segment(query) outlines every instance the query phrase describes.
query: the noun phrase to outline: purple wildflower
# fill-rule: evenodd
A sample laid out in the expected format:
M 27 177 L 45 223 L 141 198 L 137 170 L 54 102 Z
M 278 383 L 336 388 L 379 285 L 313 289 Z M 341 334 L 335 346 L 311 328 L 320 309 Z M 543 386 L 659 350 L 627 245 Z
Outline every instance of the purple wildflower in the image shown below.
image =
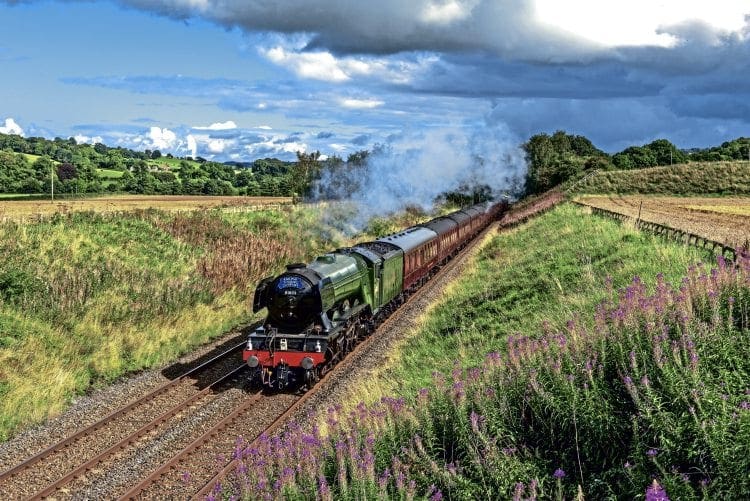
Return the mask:
M 646 490 L 646 501 L 670 501 L 664 488 L 654 479 L 652 483 Z
M 566 476 L 566 475 L 565 471 L 560 468 L 557 468 L 553 474 L 553 477 L 559 480 L 560 480 Z
M 658 453 L 657 449 L 651 448 L 646 452 L 647 456 L 654 458 Z
M 635 465 L 633 465 L 628 461 L 626 461 L 625 465 L 624 463 L 624 468 L 627 470 L 631 469 Z

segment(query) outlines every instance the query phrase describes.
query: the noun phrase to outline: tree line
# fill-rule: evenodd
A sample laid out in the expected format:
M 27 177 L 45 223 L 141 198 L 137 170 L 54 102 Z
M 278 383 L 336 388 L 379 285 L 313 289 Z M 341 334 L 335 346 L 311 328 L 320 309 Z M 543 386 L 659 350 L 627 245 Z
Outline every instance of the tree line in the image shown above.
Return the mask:
M 49 194 L 54 183 L 56 193 L 82 194 L 86 193 L 123 192 L 137 194 L 239 195 L 260 196 L 316 196 L 322 198 L 344 198 L 356 190 L 369 156 L 377 153 L 377 145 L 372 152 L 364 150 L 350 154 L 346 160 L 335 155 L 324 159 L 319 151 L 308 153 L 298 152 L 296 161 L 284 161 L 273 158 L 258 159 L 252 162 L 213 162 L 200 157 L 175 158 L 170 154 L 163 155 L 159 150 L 136 151 L 120 147 L 109 147 L 103 144 L 78 144 L 74 138 L 49 140 L 45 138 L 0 134 L 0 193 Z M 529 164 L 523 192 L 528 195 L 543 192 L 567 180 L 580 177 L 593 170 L 631 169 L 698 161 L 737 160 L 750 158 L 750 138 L 740 138 L 706 149 L 681 150 L 666 139 L 659 139 L 642 146 L 632 146 L 612 155 L 603 152 L 584 136 L 558 131 L 550 135 L 545 133 L 533 135 L 523 146 Z M 487 186 L 459 189 L 444 197 L 450 201 L 485 200 L 489 195 Z
M 594 170 L 626 170 L 685 163 L 695 161 L 750 160 L 750 138 L 743 137 L 724 143 L 720 146 L 703 149 L 680 150 L 667 139 L 658 139 L 643 146 L 632 146 L 612 155 L 605 153 L 597 148 L 584 136 L 566 134 L 564 131 L 558 131 L 551 135 L 543 133 L 532 136 L 523 146 L 528 164 L 528 169 L 525 181 L 525 191 L 527 195 L 542 193 L 567 180 L 581 177 Z

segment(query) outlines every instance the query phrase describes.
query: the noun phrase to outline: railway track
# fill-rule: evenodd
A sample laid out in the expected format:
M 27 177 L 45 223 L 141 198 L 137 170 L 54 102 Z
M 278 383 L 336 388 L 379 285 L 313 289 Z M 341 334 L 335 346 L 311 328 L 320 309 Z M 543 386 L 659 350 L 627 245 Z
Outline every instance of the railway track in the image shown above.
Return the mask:
M 245 368 L 244 364 L 238 367 L 239 356 L 245 343 L 237 344 L 170 381 L 156 388 L 147 394 L 66 438 L 50 446 L 0 474 L 0 494 L 3 499 L 42 498 L 52 494 L 98 466 L 114 455 L 138 442 L 141 438 L 155 430 L 229 381 Z M 226 373 L 226 364 L 233 365 L 234 369 Z M 211 384 L 203 385 L 197 382 L 211 380 Z M 231 362 L 233 355 L 236 360 Z
M 434 288 L 438 287 L 439 277 L 447 274 L 460 264 L 472 249 L 490 232 L 496 227 L 498 223 L 492 223 L 483 230 L 456 255 L 446 263 L 424 284 L 416 291 L 409 296 L 405 302 L 381 321 L 373 333 L 363 340 L 347 356 L 322 378 L 318 384 L 295 400 L 292 405 L 272 421 L 270 425 L 260 433 L 244 447 L 250 449 L 256 446 L 261 436 L 271 436 L 279 431 L 303 408 L 307 401 L 315 397 L 316 393 L 322 389 L 327 380 L 334 378 L 339 374 L 344 373 L 357 363 L 357 358 L 367 352 L 369 348 L 377 339 L 377 333 L 390 327 L 399 322 L 408 309 L 424 295 L 429 293 Z M 242 464 L 242 458 L 232 458 L 202 485 L 202 487 L 190 497 L 196 499 L 204 499 L 213 492 L 219 483 L 231 478 L 232 473 Z M 134 499 L 141 496 L 145 491 L 137 486 L 121 499 Z M 149 479 L 149 486 L 153 486 L 158 480 Z M 233 436 L 242 436 L 241 429 L 238 429 Z M 163 492 L 155 489 L 151 493 Z M 161 475 L 165 472 L 158 472 L 154 475 Z
M 134 447 L 149 448 L 149 438 L 165 428 L 171 421 L 195 408 L 200 412 L 211 404 L 203 401 L 224 384 L 242 378 L 243 365 L 214 378 L 215 382 L 200 389 L 195 387 L 193 379 L 202 372 L 208 372 L 221 360 L 241 351 L 244 343 L 235 346 L 152 391 L 148 394 L 0 474 L 0 494 L 4 498 L 74 497 L 88 487 L 86 477 L 104 474 L 129 451 L 132 459 Z M 250 396 L 243 394 L 238 398 L 235 406 L 219 412 L 222 419 L 197 431 L 186 426 L 184 436 L 198 438 L 183 446 L 166 461 L 144 468 L 114 490 L 104 491 L 104 497 L 130 499 L 184 497 L 189 491 L 199 498 L 210 492 L 218 482 L 232 472 L 239 462 L 231 457 L 237 437 L 244 436 L 250 442 L 264 434 L 269 435 L 275 433 L 312 398 L 325 382 L 347 371 L 378 336 L 374 333 L 357 345 L 347 357 L 324 376 L 315 387 L 301 395 L 284 394 L 268 395 L 257 393 Z M 491 224 L 476 237 L 398 308 L 380 321 L 377 331 L 397 322 L 407 306 L 435 286 L 436 278 L 452 270 L 495 224 Z M 109 440 L 97 442 L 97 448 L 90 445 L 92 436 L 107 436 Z M 89 489 L 84 497 L 92 496 Z M 143 472 L 152 471 L 144 478 Z

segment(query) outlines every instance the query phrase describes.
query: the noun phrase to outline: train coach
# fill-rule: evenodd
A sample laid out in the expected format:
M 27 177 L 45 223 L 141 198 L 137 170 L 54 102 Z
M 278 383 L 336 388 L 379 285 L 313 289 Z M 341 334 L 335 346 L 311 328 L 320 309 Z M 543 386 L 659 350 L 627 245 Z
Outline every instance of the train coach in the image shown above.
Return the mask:
M 378 239 L 328 253 L 307 264 L 290 264 L 282 275 L 263 279 L 256 288 L 253 304 L 254 313 L 266 307 L 268 314 L 263 325 L 250 334 L 242 357 L 251 369 L 251 384 L 277 390 L 314 385 L 322 375 L 350 352 L 357 342 L 371 333 L 378 321 L 403 302 L 405 296 L 419 287 L 446 261 L 508 207 L 506 203 L 476 205 Z

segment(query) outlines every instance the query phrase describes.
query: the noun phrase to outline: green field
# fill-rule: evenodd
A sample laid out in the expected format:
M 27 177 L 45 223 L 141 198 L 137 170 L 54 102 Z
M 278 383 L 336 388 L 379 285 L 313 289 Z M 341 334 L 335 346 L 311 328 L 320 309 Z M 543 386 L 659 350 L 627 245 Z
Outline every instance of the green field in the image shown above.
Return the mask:
M 163 156 L 159 158 L 147 160 L 146 163 L 150 166 L 161 168 L 167 168 L 175 172 L 180 170 L 180 166 L 181 162 L 185 161 L 194 166 L 198 166 L 200 165 L 197 161 L 191 160 L 185 160 L 177 158 L 170 158 Z
M 109 169 L 97 169 L 97 173 L 99 177 L 107 180 L 118 179 L 123 177 L 125 171 L 121 171 Z

